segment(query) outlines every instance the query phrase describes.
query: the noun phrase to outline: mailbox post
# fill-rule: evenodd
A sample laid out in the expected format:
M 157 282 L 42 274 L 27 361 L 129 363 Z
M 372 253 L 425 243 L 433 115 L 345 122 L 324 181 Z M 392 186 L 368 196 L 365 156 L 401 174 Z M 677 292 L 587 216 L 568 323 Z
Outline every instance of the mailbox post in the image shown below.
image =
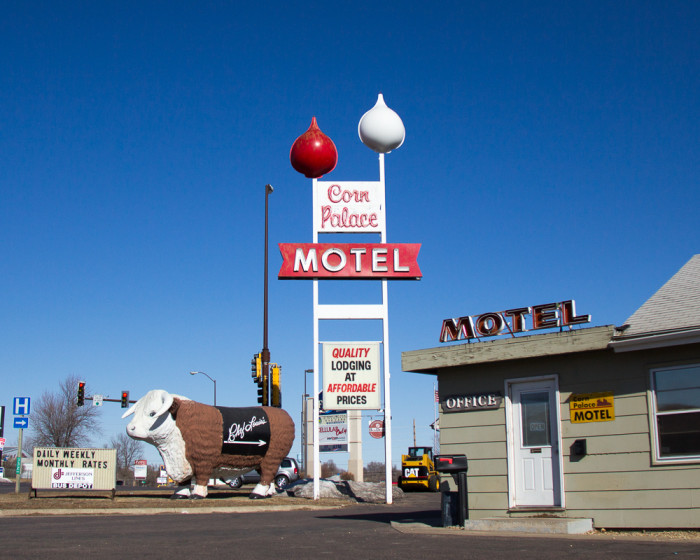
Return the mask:
M 467 519 L 469 520 L 467 480 L 468 463 L 466 455 L 435 455 L 435 467 L 438 472 L 451 474 L 457 486 L 457 492 L 451 492 L 449 482 L 446 481 L 440 485 L 442 494 L 441 501 L 442 520 L 445 527 L 454 525 L 455 518 L 457 518 L 459 526 L 464 526 Z

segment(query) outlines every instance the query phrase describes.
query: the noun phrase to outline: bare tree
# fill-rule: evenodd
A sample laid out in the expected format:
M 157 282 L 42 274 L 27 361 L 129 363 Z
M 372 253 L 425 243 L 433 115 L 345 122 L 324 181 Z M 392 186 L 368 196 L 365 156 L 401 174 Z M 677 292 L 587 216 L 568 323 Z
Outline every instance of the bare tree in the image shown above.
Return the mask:
M 134 473 L 132 468 L 136 459 L 140 457 L 143 451 L 143 443 L 130 437 L 125 433 L 120 433 L 119 435 L 113 436 L 105 447 L 116 449 L 117 478 L 127 483 L 133 484 L 134 478 Z
M 130 437 L 125 432 L 111 438 L 107 447 L 116 449 L 117 469 L 128 468 L 134 464 L 135 460 L 141 456 L 143 452 L 143 443 Z
M 383 482 L 386 476 L 385 469 L 385 463 L 376 461 L 371 461 L 364 468 L 364 480 L 367 482 Z M 397 466 L 392 466 L 392 481 L 397 481 L 401 471 L 395 467 Z
M 329 478 L 334 475 L 338 474 L 339 470 L 335 463 L 331 458 L 329 460 L 321 464 L 321 478 Z
M 88 445 L 94 436 L 100 433 L 98 417 L 99 411 L 98 407 L 88 406 L 78 407 L 76 403 L 77 391 L 79 380 L 77 376 L 71 375 L 59 383 L 59 388 L 57 392 L 53 393 L 46 391 L 38 398 L 32 409 L 32 416 L 31 431 L 27 442 L 29 447 L 43 446 L 64 447 L 76 447 Z

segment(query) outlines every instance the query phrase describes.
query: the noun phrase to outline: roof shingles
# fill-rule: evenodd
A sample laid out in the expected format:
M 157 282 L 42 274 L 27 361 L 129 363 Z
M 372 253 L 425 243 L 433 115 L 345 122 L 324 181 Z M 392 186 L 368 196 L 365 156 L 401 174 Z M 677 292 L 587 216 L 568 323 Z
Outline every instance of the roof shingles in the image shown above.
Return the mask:
M 623 332 L 625 337 L 642 335 L 648 333 L 676 331 L 700 327 L 700 254 L 696 254 L 630 317 L 624 322 L 630 326 Z

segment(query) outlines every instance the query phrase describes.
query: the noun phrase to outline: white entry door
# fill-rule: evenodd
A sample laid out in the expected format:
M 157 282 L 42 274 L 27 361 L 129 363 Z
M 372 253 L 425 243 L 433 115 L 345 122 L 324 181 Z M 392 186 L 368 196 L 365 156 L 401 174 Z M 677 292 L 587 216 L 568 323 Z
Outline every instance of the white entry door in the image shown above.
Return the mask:
M 513 478 L 511 504 L 517 507 L 544 506 L 561 506 L 561 470 L 559 456 L 559 436 L 557 390 L 556 379 L 550 378 L 540 381 L 514 382 L 509 385 L 509 392 L 511 403 L 511 429 L 509 433 L 511 439 L 509 447 L 511 468 Z

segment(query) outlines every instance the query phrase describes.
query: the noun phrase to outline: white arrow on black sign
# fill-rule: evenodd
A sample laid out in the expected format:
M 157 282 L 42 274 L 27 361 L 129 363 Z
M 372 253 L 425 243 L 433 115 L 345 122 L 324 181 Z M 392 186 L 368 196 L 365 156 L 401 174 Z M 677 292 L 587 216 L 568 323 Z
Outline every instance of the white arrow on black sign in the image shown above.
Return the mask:
M 248 445 L 263 446 L 267 444 L 268 443 L 262 440 L 257 440 L 259 441 L 244 441 L 224 442 L 226 443 L 234 445 Z

